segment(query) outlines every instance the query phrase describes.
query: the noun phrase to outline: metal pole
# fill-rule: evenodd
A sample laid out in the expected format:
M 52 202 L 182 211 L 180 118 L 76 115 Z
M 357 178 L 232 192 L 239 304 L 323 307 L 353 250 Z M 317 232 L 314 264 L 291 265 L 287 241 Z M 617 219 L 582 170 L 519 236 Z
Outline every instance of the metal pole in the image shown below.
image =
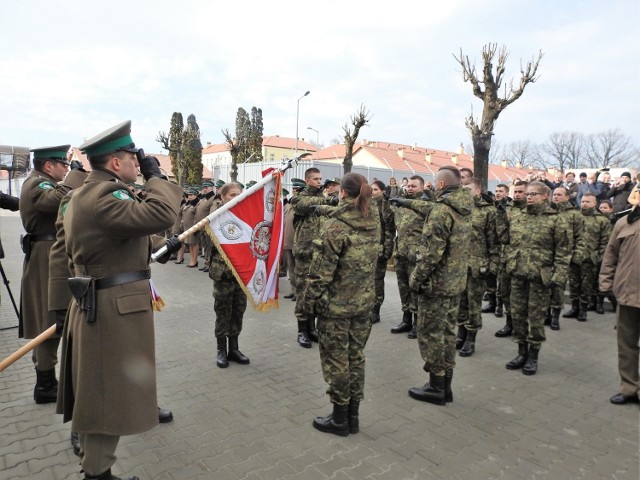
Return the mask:
M 297 101 L 296 122 L 296 134 L 295 145 L 294 158 L 297 158 L 298 154 L 297 155 L 298 150 L 299 122 L 299 106 L 300 100 L 306 96 L 311 92 L 308 89 Z
M 319 149 L 319 131 L 311 127 L 307 127 L 307 129 L 314 131 L 316 134 L 316 148 Z

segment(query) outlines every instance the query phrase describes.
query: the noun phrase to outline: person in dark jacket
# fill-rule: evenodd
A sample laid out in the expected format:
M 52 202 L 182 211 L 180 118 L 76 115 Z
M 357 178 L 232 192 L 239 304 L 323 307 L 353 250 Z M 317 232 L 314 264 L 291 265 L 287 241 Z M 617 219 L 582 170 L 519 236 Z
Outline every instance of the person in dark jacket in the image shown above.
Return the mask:
M 628 199 L 635 185 L 631 180 L 631 176 L 630 172 L 623 172 L 621 176 L 613 185 L 611 189 L 606 192 L 603 198 L 611 198 L 613 206 L 614 213 L 620 212 L 628 208 Z

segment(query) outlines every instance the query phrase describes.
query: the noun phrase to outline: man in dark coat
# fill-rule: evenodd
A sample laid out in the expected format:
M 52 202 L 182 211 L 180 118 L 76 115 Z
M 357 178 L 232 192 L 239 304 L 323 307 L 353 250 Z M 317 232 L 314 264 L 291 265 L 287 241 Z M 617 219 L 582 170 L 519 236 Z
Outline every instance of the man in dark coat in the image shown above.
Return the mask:
M 158 425 L 155 364 L 155 347 L 149 264 L 151 251 L 166 242 L 169 251 L 159 260 L 166 261 L 181 245 L 175 238 L 167 240 L 151 235 L 171 227 L 176 219 L 183 190 L 165 179 L 160 170 L 158 161 L 153 157 L 139 158 L 130 134 L 131 122 L 126 121 L 92 138 L 79 147 L 88 155 L 92 170 L 84 185 L 73 194 L 63 218 L 66 250 L 75 277 L 69 280 L 74 297 L 64 329 L 65 347 L 63 351 L 58 412 L 64 414 L 64 422 L 72 420 L 72 431 L 79 433 L 81 463 L 86 479 L 113 479 L 110 469 L 116 459 L 115 452 L 120 436 L 144 432 Z M 144 200 L 136 199 L 125 185 L 137 178 L 138 166 L 146 180 Z
M 23 236 L 22 244 L 25 255 L 21 285 L 20 330 L 18 335 L 22 338 L 33 339 L 55 324 L 55 316 L 48 311 L 48 285 L 49 253 L 55 239 L 55 222 L 59 205 L 62 199 L 69 191 L 82 183 L 86 174 L 75 170 L 67 175 L 70 164 L 67 160 L 70 144 L 34 149 L 34 169 L 23 185 L 20 200 L 20 214 L 23 226 L 27 233 Z M 58 361 L 57 353 L 60 337 L 56 335 L 35 348 L 32 355 L 37 377 L 34 393 L 34 401 L 39 404 L 56 402 L 57 386 L 55 367 Z

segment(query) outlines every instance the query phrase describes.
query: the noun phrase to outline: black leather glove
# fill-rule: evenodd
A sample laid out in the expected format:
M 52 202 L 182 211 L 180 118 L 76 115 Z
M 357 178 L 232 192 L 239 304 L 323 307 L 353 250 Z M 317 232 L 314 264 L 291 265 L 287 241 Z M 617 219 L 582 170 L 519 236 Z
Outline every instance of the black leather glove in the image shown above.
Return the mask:
M 182 242 L 179 240 L 178 235 L 174 235 L 168 239 L 167 240 L 165 245 L 167 249 L 167 253 L 170 254 L 174 253 L 178 251 L 179 251 L 182 246 Z
M 55 322 L 56 328 L 56 334 L 58 335 L 62 335 L 65 323 L 65 316 L 60 316 L 56 315 L 56 324 Z
M 627 218 L 627 222 L 630 224 L 634 223 L 639 217 L 640 219 L 640 207 L 636 206 L 628 215 Z
M 332 197 L 331 198 L 330 204 L 333 206 L 337 206 L 339 203 L 339 198 L 337 195 Z
M 398 197 L 394 197 L 389 200 L 389 203 L 394 206 L 399 207 L 403 207 L 405 206 L 406 200 L 402 198 Z
M 82 172 L 86 173 L 86 171 L 83 167 L 82 163 L 81 162 L 77 160 L 73 160 L 70 164 L 70 169 L 73 170 L 78 170 Z
M 150 178 L 155 177 L 161 178 L 166 180 L 166 176 L 161 173 L 159 166 L 160 165 L 159 160 L 155 157 L 151 156 L 147 156 L 143 158 L 143 160 L 139 161 L 140 167 L 140 171 L 147 182 Z

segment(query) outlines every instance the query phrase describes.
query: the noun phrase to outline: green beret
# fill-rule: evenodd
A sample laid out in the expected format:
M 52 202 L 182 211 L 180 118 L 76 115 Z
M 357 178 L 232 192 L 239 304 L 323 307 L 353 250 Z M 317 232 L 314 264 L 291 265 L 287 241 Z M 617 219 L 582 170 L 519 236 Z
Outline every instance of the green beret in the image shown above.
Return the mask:
M 55 146 L 43 147 L 30 150 L 33 152 L 35 160 L 46 159 L 53 159 L 59 161 L 63 160 L 61 163 L 68 165 L 67 156 L 70 149 L 72 145 L 61 145 L 59 146 Z
M 131 121 L 128 120 L 106 130 L 94 136 L 82 144 L 79 149 L 90 158 L 105 155 L 119 151 L 125 151 L 133 153 L 137 153 L 139 149 L 136 148 L 131 136 Z
M 215 184 L 216 189 L 217 188 L 221 188 L 225 183 L 222 179 L 218 179 Z

